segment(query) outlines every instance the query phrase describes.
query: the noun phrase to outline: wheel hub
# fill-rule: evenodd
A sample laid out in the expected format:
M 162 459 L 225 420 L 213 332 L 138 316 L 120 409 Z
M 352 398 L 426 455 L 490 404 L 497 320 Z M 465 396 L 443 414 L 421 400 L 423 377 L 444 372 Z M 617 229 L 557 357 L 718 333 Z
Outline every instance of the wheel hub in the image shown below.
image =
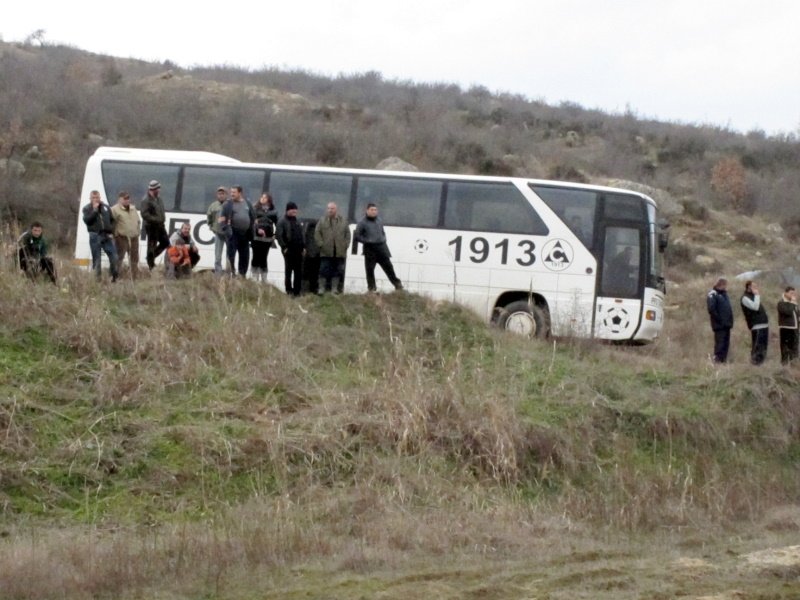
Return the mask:
M 514 333 L 528 337 L 534 337 L 536 333 L 537 329 L 535 320 L 532 314 L 524 311 L 519 311 L 510 314 L 506 320 L 505 329 Z

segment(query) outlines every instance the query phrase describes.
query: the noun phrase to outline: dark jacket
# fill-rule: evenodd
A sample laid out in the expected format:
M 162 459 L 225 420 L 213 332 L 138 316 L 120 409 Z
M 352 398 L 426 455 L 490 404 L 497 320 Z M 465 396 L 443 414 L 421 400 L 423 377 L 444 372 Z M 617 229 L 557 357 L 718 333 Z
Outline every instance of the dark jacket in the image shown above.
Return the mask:
M 777 303 L 778 321 L 779 328 L 793 329 L 797 329 L 800 321 L 800 307 L 795 303 L 783 298 Z
M 87 227 L 87 230 L 91 233 L 99 233 L 112 235 L 114 230 L 114 219 L 110 209 L 105 203 L 101 203 L 98 208 L 99 210 L 95 211 L 90 203 L 83 208 L 83 220 Z
M 47 257 L 48 253 L 48 247 L 47 243 L 42 235 L 35 239 L 29 230 L 23 233 L 18 240 L 18 249 L 28 258 L 36 260 Z
M 277 223 L 276 240 L 284 253 L 301 253 L 305 248 L 305 233 L 303 224 L 294 217 L 289 217 L 285 216 Z
M 382 222 L 379 217 L 372 219 L 365 216 L 358 224 L 355 230 L 354 237 L 357 242 L 365 245 L 386 243 L 386 237 Z
M 713 331 L 718 331 L 732 328 L 734 319 L 733 312 L 726 290 L 721 290 L 714 288 L 707 294 L 707 306 Z
M 254 211 L 255 222 L 254 227 L 254 241 L 261 242 L 272 242 L 275 238 L 275 230 L 278 219 L 276 210 L 260 203 L 255 204 Z M 258 229 L 264 230 L 267 235 L 263 237 L 258 236 Z
M 140 207 L 140 212 L 145 224 L 145 228 L 149 229 L 163 227 L 166 219 L 165 208 L 160 196 L 152 197 L 149 193 L 142 201 Z
M 768 324 L 768 316 L 760 297 L 750 292 L 745 292 L 740 301 L 742 309 L 747 325 L 748 329 L 752 330 L 755 327 L 760 325 L 762 326 Z M 745 299 L 747 299 L 753 304 L 757 303 L 758 308 L 755 310 L 745 305 Z
M 346 258 L 349 248 L 351 237 L 349 226 L 346 219 L 341 215 L 337 215 L 332 219 L 325 215 L 318 222 L 315 231 L 315 241 L 319 249 L 320 256 L 325 257 L 331 257 Z

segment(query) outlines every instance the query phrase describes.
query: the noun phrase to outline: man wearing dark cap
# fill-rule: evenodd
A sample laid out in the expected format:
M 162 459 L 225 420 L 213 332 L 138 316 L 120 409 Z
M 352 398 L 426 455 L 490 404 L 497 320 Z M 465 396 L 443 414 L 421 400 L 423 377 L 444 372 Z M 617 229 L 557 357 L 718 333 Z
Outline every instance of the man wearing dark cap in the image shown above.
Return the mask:
M 147 196 L 142 201 L 140 209 L 141 215 L 144 222 L 144 227 L 147 237 L 147 254 L 146 258 L 149 269 L 153 269 L 155 265 L 155 260 L 169 245 L 169 240 L 165 226 L 165 209 L 159 194 L 161 185 L 157 180 L 151 180 L 148 186 Z
M 303 226 L 297 219 L 298 209 L 294 202 L 288 202 L 286 206 L 285 215 L 278 223 L 276 231 L 276 239 L 281 249 L 285 263 L 285 290 L 288 295 L 299 296 L 301 291 L 303 258 L 305 253 L 305 234 Z

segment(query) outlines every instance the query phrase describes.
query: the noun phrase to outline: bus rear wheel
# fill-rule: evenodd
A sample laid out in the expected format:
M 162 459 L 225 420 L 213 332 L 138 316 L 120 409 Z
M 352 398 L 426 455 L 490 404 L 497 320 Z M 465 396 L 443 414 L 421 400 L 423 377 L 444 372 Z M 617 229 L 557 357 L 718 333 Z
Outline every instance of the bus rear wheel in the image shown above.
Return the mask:
M 496 320 L 498 327 L 507 331 L 530 338 L 546 338 L 549 333 L 549 325 L 545 310 L 527 301 L 521 300 L 510 303 L 501 309 Z

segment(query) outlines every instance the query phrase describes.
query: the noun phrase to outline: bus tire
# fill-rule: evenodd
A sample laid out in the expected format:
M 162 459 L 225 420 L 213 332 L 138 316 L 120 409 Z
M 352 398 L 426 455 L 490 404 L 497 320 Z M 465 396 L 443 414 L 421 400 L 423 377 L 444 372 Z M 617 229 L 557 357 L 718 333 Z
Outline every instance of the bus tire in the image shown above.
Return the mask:
M 549 320 L 543 309 L 525 300 L 519 300 L 511 303 L 500 309 L 496 322 L 501 329 L 531 338 L 546 338 L 549 334 Z

